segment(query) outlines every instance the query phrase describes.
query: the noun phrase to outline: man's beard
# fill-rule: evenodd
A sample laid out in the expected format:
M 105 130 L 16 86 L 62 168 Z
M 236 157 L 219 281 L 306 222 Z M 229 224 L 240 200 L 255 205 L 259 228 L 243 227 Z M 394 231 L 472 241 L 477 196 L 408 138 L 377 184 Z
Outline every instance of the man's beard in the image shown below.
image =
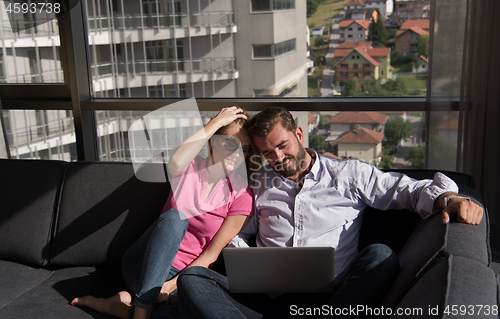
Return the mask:
M 299 143 L 299 149 L 298 153 L 294 156 L 290 155 L 285 158 L 281 162 L 277 163 L 273 166 L 274 171 L 280 174 L 286 178 L 294 175 L 298 173 L 301 169 L 305 161 L 305 150 L 303 146 Z M 288 160 L 292 161 L 292 165 L 283 168 L 283 163 Z

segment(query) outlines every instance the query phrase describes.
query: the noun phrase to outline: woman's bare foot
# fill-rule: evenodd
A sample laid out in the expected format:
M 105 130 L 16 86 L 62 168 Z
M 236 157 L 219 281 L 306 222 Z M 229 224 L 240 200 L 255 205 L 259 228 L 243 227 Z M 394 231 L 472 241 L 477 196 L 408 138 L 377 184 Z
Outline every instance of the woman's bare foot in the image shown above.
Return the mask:
M 104 299 L 96 298 L 90 295 L 79 298 L 75 298 L 71 303 L 71 305 L 76 306 L 81 306 L 88 307 L 102 313 L 110 315 L 121 318 L 126 318 L 129 310 L 131 306 L 131 297 L 129 293 L 125 291 L 122 291 L 117 294 L 109 298 Z

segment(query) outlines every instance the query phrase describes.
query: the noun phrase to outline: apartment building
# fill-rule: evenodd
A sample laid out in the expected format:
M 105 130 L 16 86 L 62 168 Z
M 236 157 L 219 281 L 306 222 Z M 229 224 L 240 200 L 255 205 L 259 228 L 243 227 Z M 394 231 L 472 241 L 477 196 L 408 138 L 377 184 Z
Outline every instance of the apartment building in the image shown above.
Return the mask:
M 84 0 L 82 4 L 88 37 L 88 64 L 91 74 L 91 95 L 96 98 L 182 98 L 280 96 L 307 97 L 307 46 L 306 5 L 304 1 L 286 0 L 254 0 L 242 1 L 220 0 L 122 0 Z M 0 6 L 2 50 L 0 50 L 0 81 L 10 83 L 59 83 L 64 82 L 57 19 L 53 18 L 48 23 L 36 25 L 37 13 L 24 19 L 25 28 L 12 28 L 4 6 Z M 19 158 L 41 158 L 70 160 L 76 158 L 74 130 L 71 111 L 37 111 L 11 110 L 4 113 L 12 156 Z M 130 158 L 127 142 L 127 130 L 134 121 L 143 116 L 145 112 L 127 111 L 96 111 L 95 116 L 101 159 L 125 160 Z M 175 145 L 202 123 L 193 124 L 192 120 L 179 121 L 174 125 L 179 132 L 169 134 L 170 142 L 162 137 L 162 145 Z M 205 123 L 211 114 L 202 114 Z M 172 130 L 175 128 L 162 125 L 163 130 Z M 65 129 L 53 134 L 60 127 Z
M 400 29 L 396 34 L 396 50 L 400 51 L 406 55 L 413 56 L 419 56 L 418 50 L 419 38 L 422 34 L 423 35 L 429 36 L 429 19 L 419 19 L 415 20 L 408 20 L 403 23 Z
M 340 21 L 339 26 L 339 43 L 343 43 L 347 41 L 358 42 L 365 42 L 368 35 L 370 21 L 361 19 L 356 20 L 352 20 L 348 19 L 349 20 L 344 20 Z

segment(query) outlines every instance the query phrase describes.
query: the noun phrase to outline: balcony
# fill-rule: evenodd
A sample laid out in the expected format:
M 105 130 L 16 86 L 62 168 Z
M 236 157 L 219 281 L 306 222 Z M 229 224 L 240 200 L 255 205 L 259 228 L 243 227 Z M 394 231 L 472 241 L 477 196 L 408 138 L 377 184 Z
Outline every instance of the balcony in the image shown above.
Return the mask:
M 92 32 L 112 29 L 117 30 L 133 30 L 147 28 L 157 28 L 176 27 L 183 28 L 187 27 L 220 26 L 229 26 L 233 24 L 233 12 L 213 12 L 209 13 L 177 14 L 149 15 L 129 15 L 109 17 L 88 17 L 88 29 Z
M 91 65 L 91 73 L 93 78 L 103 77 L 113 75 L 164 73 L 170 73 L 174 72 L 183 73 L 210 72 L 228 72 L 235 71 L 235 58 L 222 58 L 220 59 L 198 59 L 188 60 L 166 61 L 151 61 L 129 62 L 118 62 L 116 63 L 106 62 L 96 65 Z
M 352 68 L 339 67 L 335 68 L 336 73 L 337 72 L 373 72 L 375 71 L 375 67 L 368 67 L 356 68 Z

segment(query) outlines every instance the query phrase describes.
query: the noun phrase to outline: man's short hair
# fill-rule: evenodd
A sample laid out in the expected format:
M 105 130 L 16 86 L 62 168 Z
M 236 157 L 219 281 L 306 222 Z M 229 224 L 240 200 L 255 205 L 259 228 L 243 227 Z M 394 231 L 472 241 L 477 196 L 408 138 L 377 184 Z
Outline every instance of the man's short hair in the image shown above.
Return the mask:
M 297 126 L 294 120 L 292 115 L 286 108 L 280 107 L 269 107 L 259 113 L 253 117 L 245 124 L 247 132 L 251 139 L 255 136 L 261 137 L 265 137 L 269 135 L 269 134 L 277 123 L 280 122 L 284 128 L 291 132 L 295 133 Z

